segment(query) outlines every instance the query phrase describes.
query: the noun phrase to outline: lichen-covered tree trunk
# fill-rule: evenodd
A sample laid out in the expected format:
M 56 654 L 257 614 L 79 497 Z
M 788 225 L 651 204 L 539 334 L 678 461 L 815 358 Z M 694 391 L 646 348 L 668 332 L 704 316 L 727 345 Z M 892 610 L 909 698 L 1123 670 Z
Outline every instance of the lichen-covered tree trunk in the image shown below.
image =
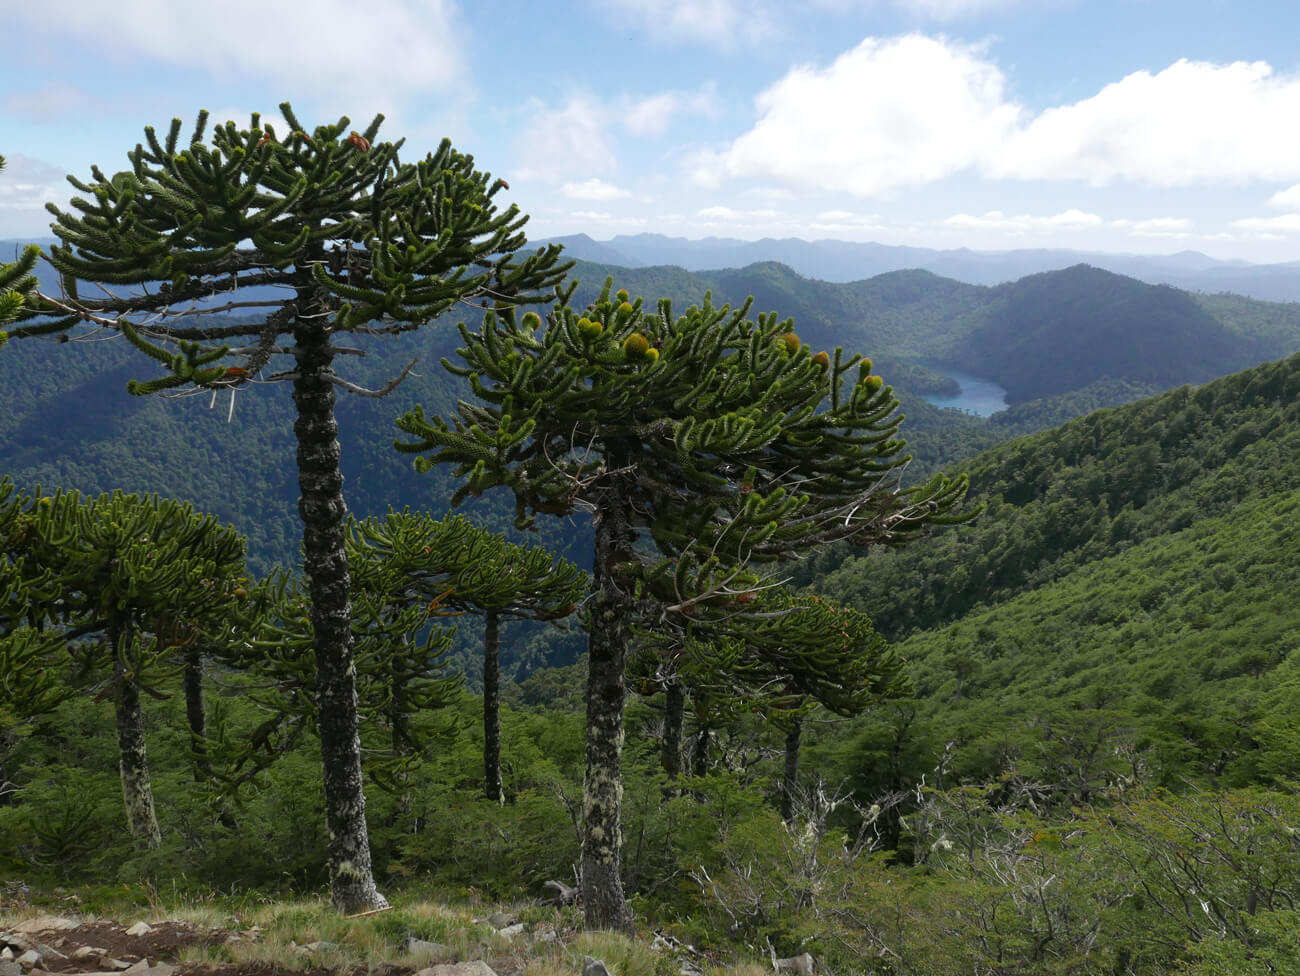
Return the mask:
M 356 675 L 352 650 L 350 580 L 345 548 L 346 509 L 343 497 L 334 391 L 328 376 L 332 359 L 325 331 L 313 323 L 295 329 L 296 375 L 292 389 L 297 415 L 295 426 L 300 492 L 299 507 L 304 529 L 303 552 L 309 587 L 316 656 L 318 721 L 322 753 L 325 809 L 329 838 L 329 868 L 332 902 L 344 914 L 387 907 L 387 901 L 375 887 L 366 823 L 357 710 Z
M 675 680 L 666 687 L 664 726 L 661 747 L 661 760 L 663 768 L 668 777 L 675 780 L 680 776 L 682 768 L 682 740 L 685 703 L 685 691 L 680 681 Z
M 582 892 L 586 927 L 632 932 L 632 917 L 624 895 L 621 874 L 622 839 L 621 830 L 622 783 L 621 758 L 624 736 L 625 666 L 633 605 L 620 577 L 619 565 L 631 561 L 633 536 L 627 503 L 616 486 L 605 491 L 596 512 L 593 600 L 591 604 L 588 666 L 582 860 Z
M 185 649 L 183 679 L 187 718 L 190 732 L 191 760 L 196 781 L 203 782 L 211 780 L 213 773 L 206 746 L 206 720 L 202 681 L 202 653 L 196 645 L 190 645 Z
M 781 818 L 788 824 L 793 821 L 798 787 L 799 762 L 802 728 L 802 717 L 795 717 L 785 739 L 784 769 L 781 793 Z
M 120 774 L 128 828 L 137 846 L 146 850 L 155 850 L 161 844 L 161 834 L 156 815 L 148 767 L 143 719 L 139 688 L 125 666 L 124 655 L 131 637 L 120 624 L 111 624 L 107 630 L 107 637 L 114 652 L 115 714 L 118 738 Z
M 485 611 L 484 622 L 483 717 L 484 721 L 484 786 L 486 798 L 501 803 L 505 800 L 501 775 L 500 760 L 501 738 L 499 708 L 499 612 L 493 609 Z

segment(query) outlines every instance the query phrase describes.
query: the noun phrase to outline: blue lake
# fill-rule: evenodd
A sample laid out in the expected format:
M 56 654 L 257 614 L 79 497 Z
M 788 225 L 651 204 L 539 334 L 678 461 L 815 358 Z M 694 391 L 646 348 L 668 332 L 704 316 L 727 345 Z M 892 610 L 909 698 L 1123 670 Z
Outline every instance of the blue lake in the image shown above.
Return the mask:
M 931 369 L 955 380 L 961 387 L 960 395 L 952 397 L 924 396 L 925 400 L 937 406 L 956 408 L 982 417 L 986 417 L 1007 407 L 1006 390 L 996 383 L 990 380 L 955 371 L 930 367 Z

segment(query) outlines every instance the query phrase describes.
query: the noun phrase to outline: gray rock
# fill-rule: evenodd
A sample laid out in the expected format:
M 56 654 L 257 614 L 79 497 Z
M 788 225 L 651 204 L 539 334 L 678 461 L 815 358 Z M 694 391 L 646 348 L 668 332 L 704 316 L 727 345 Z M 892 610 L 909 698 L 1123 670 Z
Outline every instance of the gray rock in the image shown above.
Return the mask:
M 23 969 L 15 959 L 8 959 L 0 960 L 0 976 L 22 976 Z
M 544 883 L 543 887 L 552 890 L 551 898 L 556 905 L 564 905 L 575 904 L 580 894 L 580 890 L 557 880 L 550 880 Z
M 582 976 L 612 976 L 604 962 L 593 957 L 585 955 L 582 970 Z
M 154 929 L 146 922 L 140 921 L 125 930 L 125 934 L 131 936 L 136 937 L 150 934 Z
M 104 970 L 112 972 L 119 972 L 124 971 L 130 968 L 132 963 L 122 960 L 105 956 L 101 956 L 99 960 L 99 964 Z
M 412 937 L 408 937 L 405 948 L 406 952 L 413 955 L 429 957 L 445 957 L 451 955 L 450 950 L 444 944 Z
M 339 950 L 339 945 L 335 943 L 327 941 L 317 941 L 297 947 L 299 951 L 307 953 L 318 953 Z
M 814 972 L 814 959 L 808 952 L 801 955 L 789 958 L 775 960 L 775 968 L 777 972 L 792 972 L 804 976 L 811 976 Z
M 508 938 L 514 938 L 524 933 L 525 929 L 525 924 L 520 922 L 498 929 L 498 935 Z
M 19 956 L 16 961 L 23 969 L 31 969 L 41 966 L 43 960 L 41 955 L 36 949 L 28 949 Z
M 15 957 L 13 950 L 6 944 L 4 944 L 2 949 L 0 949 L 0 960 L 5 961 L 12 961 Z M 3 944 L 3 938 L 0 936 L 0 944 Z
M 486 922 L 493 928 L 499 930 L 512 924 L 515 921 L 513 916 L 503 912 L 495 912 L 487 917 Z
M 91 946 L 81 946 L 73 951 L 71 955 L 72 959 L 80 961 L 88 959 L 98 959 L 107 955 L 107 950 L 102 948 Z
M 418 971 L 414 976 L 497 976 L 496 972 L 485 962 L 481 960 L 476 960 L 469 962 L 439 964 Z
M 78 923 L 66 918 L 49 915 L 41 915 L 20 923 L 12 928 L 11 932 L 21 934 L 28 934 L 51 931 L 60 931 L 75 928 Z

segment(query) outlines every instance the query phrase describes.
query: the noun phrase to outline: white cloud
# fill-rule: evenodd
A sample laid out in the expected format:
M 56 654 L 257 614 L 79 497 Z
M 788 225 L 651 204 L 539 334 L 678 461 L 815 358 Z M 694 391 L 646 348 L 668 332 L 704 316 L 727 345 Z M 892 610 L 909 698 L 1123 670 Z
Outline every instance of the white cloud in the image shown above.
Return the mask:
M 1010 136 L 1022 110 L 1005 100 L 1003 76 L 977 49 L 915 34 L 887 40 L 869 38 L 824 69 L 799 66 L 757 97 L 758 123 L 724 151 L 697 156 L 692 162 L 696 182 L 719 182 L 723 176 L 771 180 L 786 185 L 843 191 L 862 196 L 878 196 L 936 181 L 971 165 L 981 152 Z
M 633 135 L 661 135 L 668 127 L 674 116 L 684 114 L 714 117 L 718 113 L 715 84 L 709 82 L 695 93 L 665 92 L 638 100 L 624 97 L 619 114 L 619 122 Z
M 560 193 L 573 199 L 596 201 L 606 201 L 630 197 L 632 194 L 626 190 L 593 177 L 583 182 L 574 182 L 566 183 L 560 187 Z
M 1008 215 L 998 210 L 989 211 L 981 215 L 959 213 L 945 219 L 944 223 L 949 226 L 979 230 L 992 230 L 1019 233 L 1034 231 L 1057 231 L 1080 230 L 1098 227 L 1104 223 L 1099 215 L 1073 209 L 1049 216 L 1021 215 Z
M 1003 73 L 983 49 L 940 38 L 911 34 L 888 39 L 869 38 L 825 67 L 799 66 L 756 98 L 756 124 L 728 146 L 697 153 L 685 162 L 688 178 L 703 186 L 719 186 L 726 179 L 748 179 L 875 198 L 932 183 L 965 170 L 990 178 L 1031 181 L 1075 181 L 1101 186 L 1120 181 L 1162 187 L 1300 180 L 1300 130 L 1290 122 L 1300 115 L 1300 76 L 1276 74 L 1265 62 L 1220 64 L 1181 60 L 1158 73 L 1136 72 L 1106 86 L 1094 96 L 1033 115 L 1009 95 Z
M 887 226 L 878 214 L 863 215 L 844 210 L 835 209 L 821 212 L 815 215 L 809 224 L 809 228 L 819 233 L 847 233 L 856 235 L 861 233 L 885 230 Z
M 741 0 L 599 0 L 601 5 L 633 23 L 657 40 L 701 43 L 725 50 L 746 46 L 776 35 L 778 31 L 779 18 L 770 4 Z
M 340 91 L 368 85 L 366 74 L 381 72 L 385 91 L 463 88 L 466 72 L 463 37 L 452 0 L 313 0 L 309 10 L 296 0 L 223 0 L 219 16 L 208 5 L 167 0 L 123 0 L 110 4 L 87 3 L 82 0 L 44 0 L 6 10 L 6 17 L 67 37 L 75 35 L 98 46 L 111 37 L 112 55 L 203 69 L 221 78 L 249 76 L 276 81 L 336 98 Z
M 893 0 L 893 5 L 903 11 L 929 19 L 946 22 L 980 15 L 996 9 L 1024 5 L 1022 0 Z
M 551 109 L 537 102 L 529 114 L 531 122 L 516 143 L 521 165 L 516 171 L 519 178 L 563 182 L 570 186 L 586 185 L 617 169 L 616 148 L 619 130 L 635 136 L 660 135 L 676 114 L 710 114 L 715 111 L 713 87 L 708 85 L 695 92 L 666 92 L 640 99 L 628 97 L 607 101 L 585 93 L 572 96 L 562 107 Z M 586 197 L 590 199 L 613 199 L 609 197 Z
M 1281 180 L 1300 176 L 1300 134 L 1289 121 L 1300 115 L 1300 78 L 1275 75 L 1268 64 L 1239 62 L 1223 65 L 1181 60 L 1154 75 L 1142 70 L 1104 87 L 1095 97 L 1045 111 L 1016 133 L 984 166 L 987 175 L 1004 178 L 1077 180 L 1100 186 L 1120 180 L 1162 187 L 1242 183 L 1252 180 Z
M 1268 201 L 1269 206 L 1280 209 L 1293 210 L 1300 210 L 1300 184 L 1295 184 L 1272 195 Z
M 588 96 L 575 96 L 559 109 L 546 109 L 539 105 L 536 111 L 531 113 L 532 121 L 518 140 L 517 151 L 520 161 L 517 171 L 518 178 L 559 181 L 574 178 L 593 178 L 598 174 L 610 172 L 617 167 L 611 131 L 607 123 L 609 112 L 603 102 Z
M 768 220 L 777 216 L 777 212 L 769 209 L 741 210 L 719 205 L 699 209 L 696 216 L 712 221 L 739 222 L 758 220 Z
M 0 174 L 0 209 L 42 211 L 46 202 L 64 203 L 75 191 L 66 181 L 65 174 L 62 170 L 44 161 L 17 154 L 6 155 L 6 167 Z
M 44 210 L 45 204 L 52 202 L 64 208 L 75 191 L 67 182 L 64 171 L 42 160 L 11 153 L 6 156 L 6 167 L 0 174 L 0 236 L 27 237 L 49 235 L 50 216 Z
M 1173 218 L 1166 217 L 1135 220 L 1127 219 L 1117 219 L 1112 222 L 1113 227 L 1127 230 L 1135 236 L 1173 238 L 1180 239 L 1192 236 L 1193 225 L 1192 221 L 1184 218 Z
M 1295 212 L 1264 218 L 1247 218 L 1234 220 L 1231 226 L 1240 230 L 1268 235 L 1282 235 L 1300 233 L 1300 213 Z

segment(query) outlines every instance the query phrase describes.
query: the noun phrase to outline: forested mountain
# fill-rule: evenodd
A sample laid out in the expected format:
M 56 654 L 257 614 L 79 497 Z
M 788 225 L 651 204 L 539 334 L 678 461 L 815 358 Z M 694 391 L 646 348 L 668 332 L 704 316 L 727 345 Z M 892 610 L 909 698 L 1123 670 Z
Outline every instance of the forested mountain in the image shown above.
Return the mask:
M 971 286 L 922 271 L 899 271 L 844 285 L 807 279 L 776 263 L 698 274 L 671 267 L 627 269 L 579 262 L 572 275 L 582 282 L 573 301 L 587 304 L 609 274 L 634 295 L 670 298 L 680 311 L 712 290 L 714 301 L 738 304 L 753 295 L 755 309 L 792 317 L 799 335 L 813 346 L 871 354 L 877 372 L 898 389 L 908 419 L 902 431 L 917 459 L 908 474 L 913 479 L 1012 437 L 1186 382 L 1197 382 L 1300 348 L 1300 308 L 1221 296 L 1198 298 L 1081 266 L 994 288 Z M 10 344 L 0 355 L 0 383 L 6 391 L 7 409 L 0 419 L 0 469 L 21 484 L 70 487 L 93 493 L 117 487 L 184 498 L 236 525 L 249 536 L 254 568 L 295 561 L 297 550 L 289 393 L 286 385 L 262 385 L 238 394 L 231 414 L 229 394 L 176 399 L 132 398 L 124 392 L 127 379 L 140 378 L 149 365 L 118 344 L 91 340 L 63 345 L 34 341 Z M 338 405 L 347 497 L 353 512 L 363 517 L 406 504 L 441 514 L 448 493 L 439 479 L 415 478 L 406 459 L 392 451 L 395 418 L 417 402 L 431 412 L 446 410 L 460 394 L 438 362 L 454 355 L 460 338 L 450 320 L 442 329 L 415 337 L 402 350 L 376 342 L 365 349 L 362 380 L 378 387 L 415 357 L 418 368 L 391 396 L 381 400 L 346 398 Z M 995 378 L 1023 402 L 986 420 L 932 407 L 921 395 L 953 393 L 953 381 L 933 370 L 948 367 Z M 545 529 L 550 548 L 580 558 L 588 526 Z M 505 530 L 510 516 L 490 503 L 477 505 L 476 515 Z M 46 269 L 46 288 L 57 284 Z

